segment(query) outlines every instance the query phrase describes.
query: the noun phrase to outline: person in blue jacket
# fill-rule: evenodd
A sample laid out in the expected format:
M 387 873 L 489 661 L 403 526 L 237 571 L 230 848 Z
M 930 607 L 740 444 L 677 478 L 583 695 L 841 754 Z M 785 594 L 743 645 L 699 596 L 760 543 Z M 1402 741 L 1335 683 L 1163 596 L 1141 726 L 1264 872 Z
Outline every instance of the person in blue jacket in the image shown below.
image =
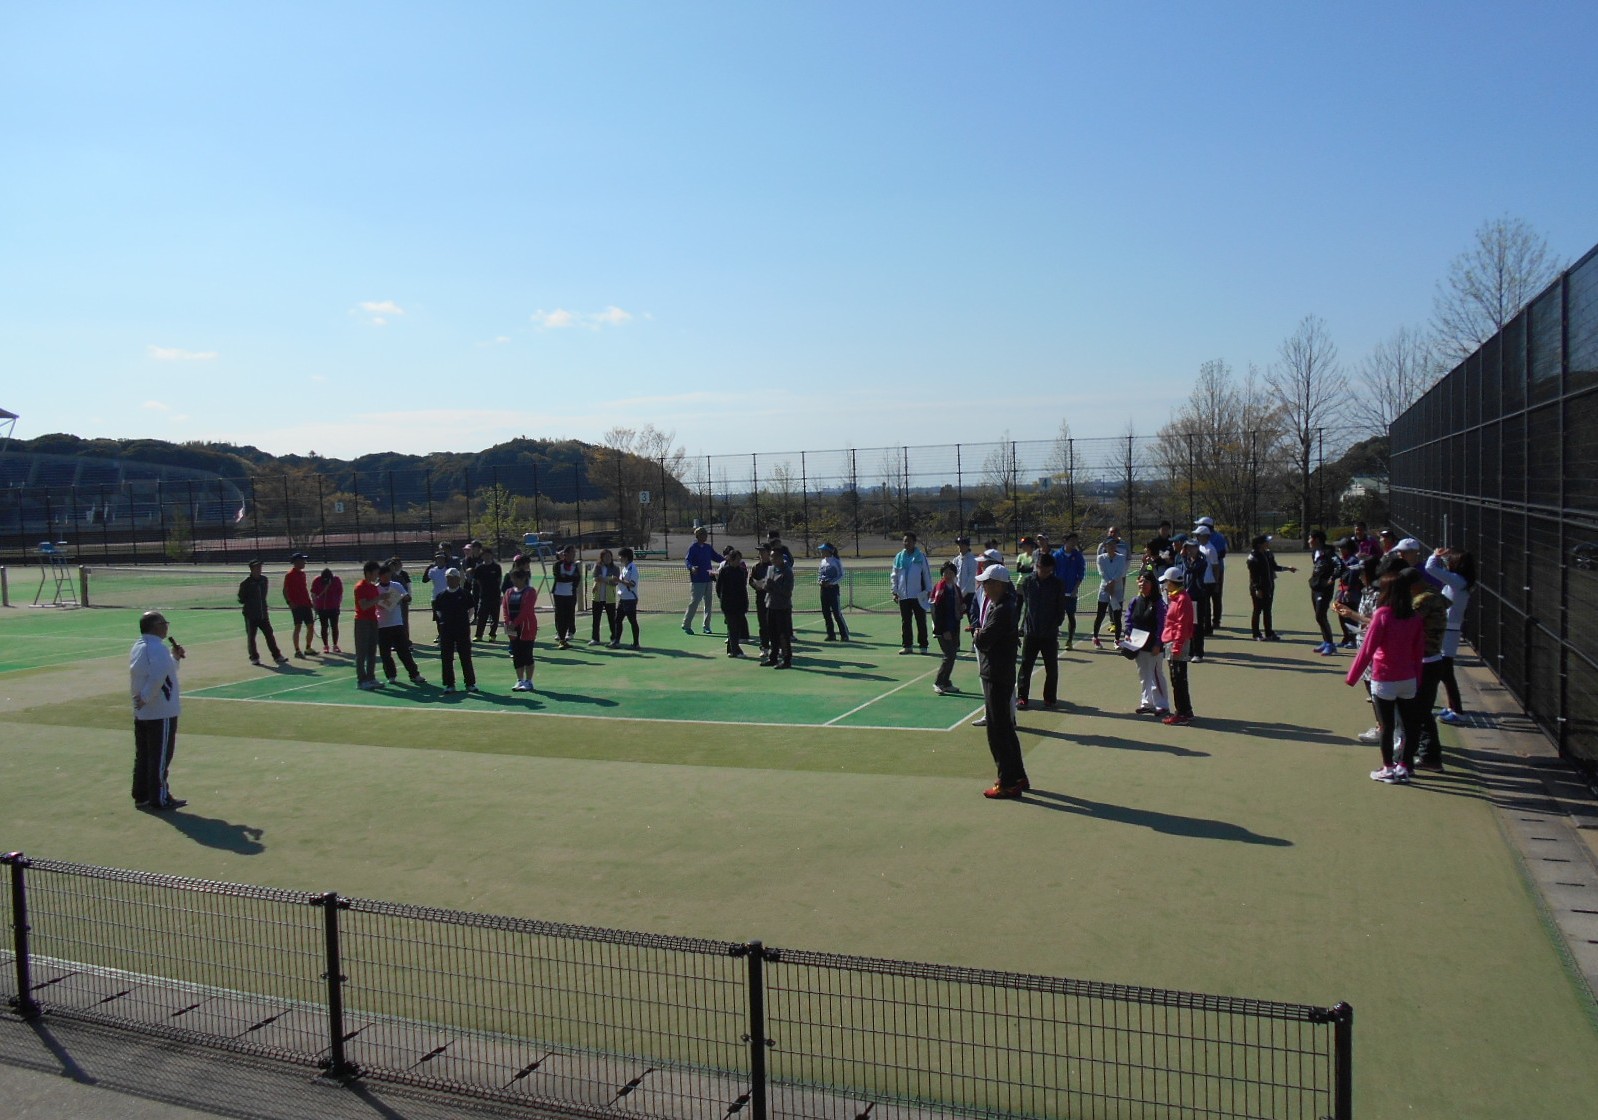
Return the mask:
M 1085 554 L 1080 550 L 1078 533 L 1069 530 L 1063 538 L 1061 547 L 1054 552 L 1055 577 L 1061 582 L 1064 590 L 1064 606 L 1067 630 L 1065 650 L 1073 650 L 1076 628 L 1076 613 L 1079 589 L 1086 575 L 1086 565 Z

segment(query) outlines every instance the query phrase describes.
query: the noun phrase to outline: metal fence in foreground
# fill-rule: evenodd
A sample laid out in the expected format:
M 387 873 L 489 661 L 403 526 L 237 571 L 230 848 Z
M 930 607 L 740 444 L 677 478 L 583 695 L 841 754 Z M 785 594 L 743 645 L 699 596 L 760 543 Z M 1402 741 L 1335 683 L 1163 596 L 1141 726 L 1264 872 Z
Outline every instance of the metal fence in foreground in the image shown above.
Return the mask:
M 1350 1118 L 1352 1010 L 1221 997 L 1029 975 L 770 948 L 763 945 L 632 933 L 87 866 L 11 854 L 3 913 L 15 937 L 3 961 L 11 1003 L 21 1014 L 74 1016 L 320 1068 L 331 1078 L 372 1077 L 585 1116 L 839 1120 L 864 1117 L 1022 1116 L 1044 1118 Z

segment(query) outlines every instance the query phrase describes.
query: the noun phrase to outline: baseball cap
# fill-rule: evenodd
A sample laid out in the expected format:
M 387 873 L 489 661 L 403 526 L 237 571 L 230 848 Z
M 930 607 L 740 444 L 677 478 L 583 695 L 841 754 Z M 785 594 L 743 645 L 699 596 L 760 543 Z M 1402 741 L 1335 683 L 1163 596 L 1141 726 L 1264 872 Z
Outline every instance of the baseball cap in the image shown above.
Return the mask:
M 819 550 L 824 551 L 829 551 L 834 553 L 838 552 L 836 548 L 831 542 L 822 542 L 819 546 Z
M 290 559 L 295 561 L 300 560 L 307 560 L 310 558 L 308 553 L 303 552 L 295 552 L 291 554 Z
M 1212 529 L 1207 525 L 1201 523 L 1194 528 L 1194 534 L 1199 537 L 1206 537 L 1212 535 Z
M 1198 519 L 1195 524 L 1198 526 L 1203 526 L 1213 528 L 1214 524 L 1213 518 L 1206 516 Z
M 1172 582 L 1185 584 L 1186 578 L 1185 570 L 1176 566 L 1172 566 L 1164 571 L 1160 578 L 1162 583 L 1168 582 Z
M 997 580 L 1007 584 L 1011 582 L 1008 570 L 1000 563 L 995 562 L 990 564 L 981 572 L 976 575 L 977 582 L 986 582 L 992 580 Z
M 1396 550 L 1401 552 L 1408 551 L 1424 551 L 1424 547 L 1417 539 L 1410 537 L 1406 537 L 1398 542 L 1396 546 Z
M 451 577 L 460 578 L 462 574 L 459 568 L 452 567 L 447 570 L 445 574 L 447 578 Z
M 1002 553 L 995 549 L 988 549 L 983 554 L 983 558 L 989 565 L 1001 565 L 1003 561 Z

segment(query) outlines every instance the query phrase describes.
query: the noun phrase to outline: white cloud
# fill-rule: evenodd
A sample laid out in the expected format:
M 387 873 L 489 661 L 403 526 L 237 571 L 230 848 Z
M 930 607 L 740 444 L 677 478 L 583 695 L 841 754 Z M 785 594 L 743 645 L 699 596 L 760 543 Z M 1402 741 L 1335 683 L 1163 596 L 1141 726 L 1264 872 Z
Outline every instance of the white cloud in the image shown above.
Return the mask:
M 152 400 L 142 403 L 141 408 L 147 410 L 163 412 L 170 412 L 171 406 L 163 402 Z
M 163 361 L 212 361 L 219 357 L 218 352 L 212 351 L 195 352 L 176 348 L 162 347 L 151 344 L 148 348 L 148 356 L 153 359 Z
M 542 309 L 534 312 L 530 318 L 540 329 L 551 330 L 577 327 L 596 332 L 604 327 L 613 327 L 625 325 L 635 316 L 613 304 L 598 312 L 575 312 L 560 307 L 549 312 Z
M 360 302 L 352 309 L 350 313 L 364 318 L 370 326 L 385 326 L 390 319 L 406 315 L 406 310 L 391 300 L 369 300 Z

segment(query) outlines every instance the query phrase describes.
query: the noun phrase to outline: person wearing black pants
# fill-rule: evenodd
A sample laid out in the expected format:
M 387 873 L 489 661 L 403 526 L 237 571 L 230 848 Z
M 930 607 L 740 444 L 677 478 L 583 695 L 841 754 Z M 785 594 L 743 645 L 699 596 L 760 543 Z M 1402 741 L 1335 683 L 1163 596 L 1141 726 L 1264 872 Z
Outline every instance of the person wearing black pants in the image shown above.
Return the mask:
M 779 542 L 773 542 L 771 564 L 764 581 L 767 600 L 767 621 L 769 645 L 766 659 L 760 663 L 776 669 L 793 669 L 793 640 L 792 605 L 794 579 L 791 554 Z
M 1316 651 L 1322 655 L 1333 655 L 1338 651 L 1329 623 L 1328 615 L 1334 598 L 1337 569 L 1336 557 L 1327 545 L 1324 531 L 1318 529 L 1311 532 L 1307 542 L 1311 555 L 1311 567 L 1309 582 L 1315 619 L 1321 633 L 1321 642 Z
M 746 656 L 740 644 L 750 640 L 747 617 L 749 602 L 749 574 L 740 551 L 730 548 L 716 574 L 715 582 L 716 594 L 720 607 L 727 636 L 726 648 L 728 658 L 742 658 Z
M 1276 574 L 1282 571 L 1296 572 L 1296 567 L 1279 565 L 1269 547 L 1271 539 L 1270 535 L 1260 535 L 1253 538 L 1250 553 L 1246 561 L 1252 605 L 1251 632 L 1254 640 L 1277 640 L 1272 621 L 1272 613 Z
M 460 571 L 452 567 L 444 572 L 445 588 L 434 598 L 432 606 L 437 628 L 443 684 L 445 693 L 455 693 L 455 678 L 454 662 L 457 654 L 460 660 L 463 681 L 468 694 L 477 692 L 476 679 L 472 660 L 470 615 L 472 607 L 472 597 L 465 589 Z
M 577 562 L 576 547 L 568 545 L 560 553 L 552 574 L 551 598 L 553 603 L 557 645 L 561 649 L 568 649 L 576 631 L 576 613 L 582 574 L 581 564 Z
M 985 728 L 989 747 L 996 769 L 996 783 L 983 794 L 989 799 L 1020 799 L 1030 787 L 1016 728 L 1015 699 L 1017 657 L 1019 649 L 1019 597 L 1011 586 L 1009 573 L 1002 564 L 990 564 L 978 575 L 979 593 L 986 601 L 986 612 L 981 625 L 973 633 L 973 646 L 982 653 L 980 670 L 984 686 Z
M 1443 769 L 1438 724 L 1434 709 L 1446 666 L 1443 651 L 1448 619 L 1448 602 L 1423 576 L 1420 569 L 1412 567 L 1403 572 L 1415 611 L 1422 618 L 1425 631 L 1425 650 L 1415 703 L 1418 726 L 1406 723 L 1406 753 L 1413 753 L 1416 765 L 1425 770 L 1439 771 Z
M 1040 654 L 1045 674 L 1043 693 L 1043 707 L 1054 708 L 1058 701 L 1058 637 L 1065 615 L 1065 595 L 1063 586 L 1055 575 L 1053 555 L 1041 550 L 1036 556 L 1034 576 L 1023 583 L 1021 594 L 1026 626 L 1021 648 L 1021 664 L 1016 684 L 1018 708 L 1025 709 L 1029 706 L 1030 677 Z
M 927 605 L 934 581 L 927 556 L 918 548 L 916 533 L 906 532 L 903 538 L 903 549 L 895 556 L 892 574 L 892 592 L 901 613 L 901 654 L 910 654 L 912 650 L 912 621 L 914 621 L 916 644 L 922 653 L 928 652 Z
M 472 584 L 476 597 L 476 640 L 483 640 L 486 629 L 490 642 L 497 639 L 504 574 L 491 549 L 485 548 L 472 569 Z
M 1190 536 L 1183 543 L 1181 566 L 1184 577 L 1184 591 L 1193 608 L 1195 621 L 1191 641 L 1191 650 L 1183 658 L 1182 673 L 1185 687 L 1187 661 L 1202 661 L 1204 657 L 1204 621 L 1207 617 L 1207 599 L 1205 595 L 1205 578 L 1208 562 L 1200 550 L 1198 541 Z M 1171 672 L 1173 691 L 1176 687 L 1176 670 Z
M 237 597 L 242 609 L 246 630 L 249 661 L 253 664 L 260 664 L 257 640 L 258 632 L 265 640 L 268 650 L 275 662 L 282 664 L 288 660 L 278 647 L 269 618 L 268 592 L 269 584 L 262 572 L 262 560 L 255 559 L 248 562 L 249 574 L 240 584 Z
M 960 648 L 959 634 L 968 617 L 963 597 L 957 583 L 958 567 L 954 561 L 945 561 L 940 570 L 940 582 L 935 586 L 932 601 L 932 625 L 942 656 L 939 669 L 934 681 L 934 691 L 941 696 L 958 691 L 952 683 L 952 671 Z
M 184 647 L 168 639 L 168 622 L 159 611 L 142 614 L 139 624 L 140 636 L 130 653 L 130 688 L 135 730 L 135 763 L 132 781 L 132 796 L 136 808 L 157 811 L 180 809 L 187 801 L 172 797 L 168 785 L 168 773 L 174 749 L 180 706 L 178 662 L 185 657 Z

